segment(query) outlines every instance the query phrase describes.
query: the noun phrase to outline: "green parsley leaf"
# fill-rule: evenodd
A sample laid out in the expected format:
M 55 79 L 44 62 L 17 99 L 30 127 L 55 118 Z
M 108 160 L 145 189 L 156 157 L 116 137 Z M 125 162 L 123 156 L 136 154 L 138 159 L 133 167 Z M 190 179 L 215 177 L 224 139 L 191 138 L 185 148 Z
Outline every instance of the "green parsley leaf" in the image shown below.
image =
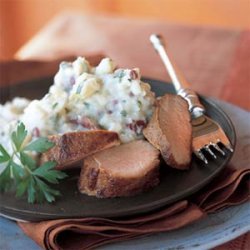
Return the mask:
M 127 115 L 127 111 L 126 110 L 122 110 L 121 113 L 122 116 L 126 117 Z
M 27 187 L 28 198 L 28 202 L 30 203 L 34 203 L 36 199 L 36 193 L 35 184 L 35 180 L 31 177 L 29 180 Z
M 114 78 L 118 78 L 119 80 L 120 83 L 125 75 L 126 75 L 124 70 L 117 70 L 114 75 Z
M 36 179 L 37 185 L 39 188 L 44 197 L 47 201 L 51 203 L 51 202 L 55 201 L 55 196 L 59 196 L 61 195 L 60 192 L 51 188 L 43 181 L 39 179 Z
M 23 179 L 22 181 L 18 183 L 16 191 L 16 197 L 22 197 L 25 193 L 27 189 L 29 182 L 29 180 L 27 179 Z
M 90 104 L 87 102 L 82 103 L 84 104 L 87 109 L 90 107 Z
M 21 178 L 23 178 L 25 174 L 24 170 L 20 165 L 16 163 L 12 160 L 10 164 L 11 164 L 13 175 L 15 179 L 15 180 L 17 183 L 21 181 Z
M 78 86 L 76 92 L 76 94 L 80 94 L 83 86 L 79 85 Z
M 26 153 L 22 151 L 21 153 L 20 151 L 20 159 L 22 164 L 27 166 L 30 170 L 32 170 L 36 168 L 36 161 Z
M 56 165 L 56 163 L 54 162 L 46 162 L 38 168 L 32 173 L 37 176 L 43 178 L 50 183 L 57 184 L 60 182 L 58 180 L 66 177 L 68 176 L 64 173 L 57 170 L 54 170 L 54 168 Z
M 17 127 L 17 131 L 12 132 L 12 133 L 11 137 L 17 151 L 19 152 L 22 145 L 27 135 L 27 132 L 23 123 L 19 123 Z
M 2 172 L 0 176 L 0 190 L 1 192 L 5 192 L 9 190 L 11 186 L 13 181 L 12 180 L 10 177 L 11 176 L 10 165 L 8 164 L 4 170 Z
M 0 157 L 0 163 L 3 163 L 9 161 L 11 157 L 10 156 L 7 151 L 6 151 L 2 145 L 1 143 L 0 146 L 0 154 L 1 152 Z
M 55 109 L 58 105 L 57 101 L 56 104 L 55 102 L 52 106 L 52 109 Z
M 139 100 L 137 100 L 138 105 L 141 110 L 142 104 L 143 103 Z
M 27 145 L 23 150 L 24 151 L 34 151 L 39 153 L 43 153 L 50 149 L 51 148 L 55 145 L 54 143 L 50 141 L 46 138 L 41 137 Z
M 54 146 L 54 143 L 45 138 L 40 138 L 28 144 L 26 147 L 22 148 L 25 140 L 27 136 L 27 132 L 23 123 L 19 123 L 16 130 L 11 134 L 12 146 L 13 144 L 11 154 L 7 152 L 5 148 L 0 143 L 0 162 L 6 165 L 4 169 L 0 174 L 0 191 L 5 192 L 10 190 L 10 189 L 16 192 L 16 197 L 21 197 L 26 195 L 29 203 L 33 203 L 37 202 L 40 203 L 44 201 L 51 202 L 55 201 L 55 197 L 60 195 L 60 192 L 50 187 L 48 184 L 58 184 L 60 180 L 68 176 L 64 173 L 54 169 L 56 162 L 46 162 L 39 167 L 37 166 L 37 162 L 32 158 L 33 152 L 41 153 L 45 152 Z

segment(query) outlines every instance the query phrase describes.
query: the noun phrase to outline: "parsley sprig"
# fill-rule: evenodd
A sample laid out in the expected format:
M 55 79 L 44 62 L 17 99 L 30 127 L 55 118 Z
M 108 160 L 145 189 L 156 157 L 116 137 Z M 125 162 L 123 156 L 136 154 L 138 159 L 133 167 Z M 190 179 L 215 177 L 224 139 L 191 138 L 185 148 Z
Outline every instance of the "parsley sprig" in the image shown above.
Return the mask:
M 15 191 L 17 197 L 27 196 L 29 204 L 37 202 L 40 203 L 44 201 L 51 202 L 55 201 L 55 197 L 60 195 L 60 192 L 49 186 L 49 184 L 58 184 L 60 180 L 68 176 L 64 173 L 54 169 L 56 162 L 48 161 L 37 167 L 37 162 L 31 157 L 32 153 L 43 153 L 54 146 L 54 143 L 45 138 L 39 138 L 26 145 L 25 141 L 27 138 L 27 131 L 23 123 L 18 123 L 16 131 L 12 132 L 11 136 L 11 140 L 13 151 L 10 155 L 1 143 L 0 146 L 0 164 L 6 166 L 0 175 L 0 191 L 5 192 L 11 190 Z

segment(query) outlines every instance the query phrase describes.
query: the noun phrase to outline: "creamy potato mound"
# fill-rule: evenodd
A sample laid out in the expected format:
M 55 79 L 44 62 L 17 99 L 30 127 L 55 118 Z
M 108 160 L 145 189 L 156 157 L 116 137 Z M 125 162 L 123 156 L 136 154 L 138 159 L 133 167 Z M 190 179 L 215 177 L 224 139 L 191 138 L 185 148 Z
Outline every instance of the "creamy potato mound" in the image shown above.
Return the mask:
M 31 101 L 21 98 L 16 98 L 12 101 L 0 106 L 0 120 L 1 124 L 0 131 L 0 142 L 5 144 L 9 139 L 10 133 L 16 123 L 19 120 L 23 122 L 28 130 L 31 138 L 79 130 L 102 129 L 118 132 L 120 140 L 124 143 L 144 137 L 142 131 L 153 113 L 155 97 L 148 84 L 141 81 L 141 78 L 139 69 L 116 69 L 113 61 L 109 58 L 104 58 L 97 67 L 92 67 L 85 58 L 79 57 L 73 62 L 62 62 L 54 79 L 54 83 L 50 88 L 47 94 L 40 100 L 35 100 Z

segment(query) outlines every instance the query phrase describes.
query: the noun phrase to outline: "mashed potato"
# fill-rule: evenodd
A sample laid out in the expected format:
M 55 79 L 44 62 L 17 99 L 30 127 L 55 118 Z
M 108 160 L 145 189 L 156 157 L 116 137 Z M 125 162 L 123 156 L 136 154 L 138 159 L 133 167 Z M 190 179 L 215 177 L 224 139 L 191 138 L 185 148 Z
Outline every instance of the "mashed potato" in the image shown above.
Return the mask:
M 142 82 L 139 69 L 119 69 L 115 70 L 115 66 L 112 60 L 108 58 L 104 58 L 97 67 L 92 67 L 85 58 L 79 57 L 73 62 L 62 62 L 58 72 L 55 76 L 54 83 L 50 88 L 48 93 L 40 100 L 29 101 L 25 99 L 14 99 L 12 103 L 8 103 L 4 105 L 0 105 L 0 119 L 1 125 L 0 130 L 1 136 L 0 143 L 6 142 L 6 138 L 10 135 L 10 125 L 20 120 L 24 123 L 32 138 L 78 130 L 86 130 L 99 128 L 117 132 L 120 138 L 123 143 L 142 138 L 143 136 L 142 131 L 153 113 L 155 98 L 148 84 Z

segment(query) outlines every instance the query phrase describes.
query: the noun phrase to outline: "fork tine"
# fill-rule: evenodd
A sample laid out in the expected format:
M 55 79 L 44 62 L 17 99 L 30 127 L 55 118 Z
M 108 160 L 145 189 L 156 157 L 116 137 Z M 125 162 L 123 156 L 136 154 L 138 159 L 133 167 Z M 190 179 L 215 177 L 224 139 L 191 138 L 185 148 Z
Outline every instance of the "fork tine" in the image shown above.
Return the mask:
M 223 140 L 219 140 L 218 138 L 217 143 L 222 143 L 229 151 L 234 152 L 233 148 L 230 142 L 227 138 L 223 138 Z
M 213 152 L 209 147 L 209 145 L 207 145 L 203 148 L 215 159 L 217 158 L 215 154 Z
M 206 158 L 202 152 L 201 151 L 201 150 L 197 151 L 194 151 L 195 154 L 197 158 L 198 158 L 204 162 L 206 164 L 208 164 L 208 162 Z
M 225 152 L 218 146 L 219 145 L 215 143 L 211 143 L 209 144 L 213 147 L 224 156 L 225 156 Z
M 224 146 L 229 150 L 229 151 L 234 152 L 233 148 L 231 144 L 232 143 L 229 143 Z

